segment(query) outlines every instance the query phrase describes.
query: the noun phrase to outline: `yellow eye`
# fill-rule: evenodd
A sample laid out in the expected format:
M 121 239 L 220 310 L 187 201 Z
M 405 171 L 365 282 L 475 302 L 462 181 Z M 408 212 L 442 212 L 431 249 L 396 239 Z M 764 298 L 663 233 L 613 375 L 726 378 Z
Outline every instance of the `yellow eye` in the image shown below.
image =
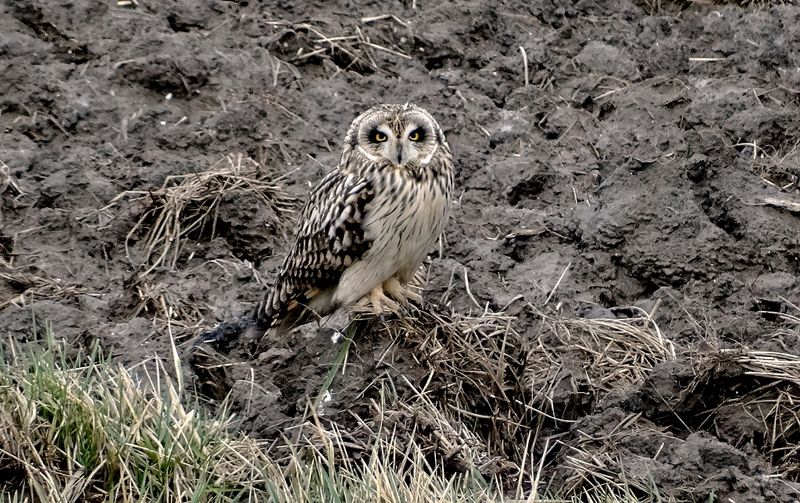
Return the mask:
M 373 134 L 373 140 L 377 142 L 384 142 L 388 140 L 387 136 L 379 131 L 375 131 Z
M 408 137 L 409 140 L 414 142 L 421 141 L 423 137 L 423 133 L 420 129 L 416 129 L 410 133 Z

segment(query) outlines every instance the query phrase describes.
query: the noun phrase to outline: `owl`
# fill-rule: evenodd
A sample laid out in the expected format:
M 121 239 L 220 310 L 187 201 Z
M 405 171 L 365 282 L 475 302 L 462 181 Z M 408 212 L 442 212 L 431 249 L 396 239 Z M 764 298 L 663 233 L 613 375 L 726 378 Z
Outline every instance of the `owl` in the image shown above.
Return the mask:
M 421 301 L 420 295 L 410 284 L 418 268 L 440 236 L 446 221 L 453 190 L 454 174 L 451 150 L 440 127 L 430 113 L 418 106 L 408 103 L 402 105 L 384 104 L 373 107 L 355 118 L 346 134 L 338 166 L 324 177 L 310 192 L 301 213 L 295 240 L 279 271 L 273 287 L 264 297 L 255 312 L 254 324 L 262 332 L 283 333 L 292 327 L 331 313 L 341 306 L 359 306 L 377 313 L 393 310 L 411 300 Z

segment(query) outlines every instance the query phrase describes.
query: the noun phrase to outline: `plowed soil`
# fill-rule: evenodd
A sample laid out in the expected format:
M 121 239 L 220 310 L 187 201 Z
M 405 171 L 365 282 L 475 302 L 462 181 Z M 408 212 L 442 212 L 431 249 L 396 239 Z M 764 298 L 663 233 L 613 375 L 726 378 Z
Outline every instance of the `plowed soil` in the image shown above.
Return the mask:
M 271 282 L 290 242 L 294 214 L 266 209 L 252 193 L 239 189 L 222 193 L 214 227 L 191 232 L 179 253 L 141 279 L 149 192 L 158 190 L 169 176 L 208 171 L 240 156 L 258 160 L 299 207 L 309 186 L 336 164 L 341 140 L 353 117 L 375 103 L 412 101 L 430 110 L 442 126 L 457 160 L 457 192 L 442 249 L 432 254 L 426 297 L 430 309 L 446 313 L 505 312 L 525 341 L 539 340 L 543 318 L 621 319 L 645 311 L 676 348 L 676 358 L 656 365 L 641 383 L 580 399 L 569 386 L 562 388 L 565 422 L 546 425 L 545 433 L 559 439 L 559 448 L 534 446 L 552 490 L 571 483 L 570 449 L 611 431 L 632 413 L 646 421 L 616 440 L 620 464 L 630 479 L 650 481 L 664 495 L 687 501 L 797 502 L 800 496 L 799 424 L 788 421 L 784 451 L 775 452 L 762 418 L 729 402 L 766 384 L 748 378 L 741 365 L 724 361 L 703 368 L 696 355 L 722 349 L 800 354 L 800 332 L 781 315 L 800 316 L 800 7 L 788 3 L 712 4 L 708 2 L 463 0 L 459 1 L 150 1 L 123 2 L 4 0 L 0 4 L 0 162 L 6 167 L 0 211 L 0 325 L 5 336 L 26 340 L 45 322 L 78 348 L 98 340 L 119 362 L 131 366 L 153 356 L 170 360 L 170 333 L 176 338 L 190 382 L 214 400 L 229 394 L 245 432 L 268 439 L 292 433 L 333 365 L 338 349 L 329 336 L 346 322 L 342 315 L 323 326 L 309 325 L 286 342 L 252 359 L 238 345 L 219 352 L 235 365 L 209 369 L 190 352 L 194 334 L 249 309 Z M 367 389 L 380 374 L 422 388 L 428 372 L 424 345 L 397 341 L 376 329 L 355 340 L 344 377 L 337 380 L 323 418 L 347 428 L 371 414 Z M 799 395 L 800 381 L 781 389 Z

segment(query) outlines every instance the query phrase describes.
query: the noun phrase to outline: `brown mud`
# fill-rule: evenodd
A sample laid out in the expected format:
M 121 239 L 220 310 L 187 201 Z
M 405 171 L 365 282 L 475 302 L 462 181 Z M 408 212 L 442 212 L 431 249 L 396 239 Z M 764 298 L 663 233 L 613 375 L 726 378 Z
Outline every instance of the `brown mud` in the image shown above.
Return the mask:
M 135 281 L 144 246 L 144 229 L 128 234 L 147 209 L 142 199 L 126 198 L 106 208 L 122 191 L 156 192 L 169 176 L 206 171 L 238 153 L 259 161 L 296 200 L 337 161 L 340 140 L 354 116 L 375 103 L 413 101 L 430 110 L 442 125 L 457 160 L 457 193 L 442 252 L 432 254 L 425 310 L 459 318 L 489 310 L 512 318 L 518 345 L 549 345 L 542 320 L 628 318 L 645 311 L 675 347 L 676 357 L 655 359 L 652 371 L 625 386 L 593 386 L 580 379 L 584 361 L 572 360 L 551 394 L 560 419 L 543 423 L 532 449 L 552 490 L 582 487 L 573 452 L 602 453 L 610 462 L 593 473 L 622 471 L 644 493 L 653 488 L 680 501 L 795 501 L 800 500 L 800 421 L 790 422 L 778 440 L 745 398 L 760 390 L 767 396 L 800 396 L 800 383 L 753 375 L 746 356 L 758 351 L 800 355 L 798 329 L 787 322 L 800 305 L 800 7 L 786 4 L 618 1 L 514 1 L 409 2 L 159 1 L 113 2 L 4 0 L 0 7 L 0 167 L 6 166 L 0 212 L 0 322 L 4 336 L 31 339 L 32 325 L 46 322 L 78 348 L 97 340 L 120 362 L 129 366 L 154 356 L 170 360 L 170 332 L 184 355 L 185 373 L 203 393 L 217 400 L 229 394 L 244 431 L 267 438 L 294 434 L 339 352 L 330 337 L 346 320 L 337 317 L 321 328 L 312 325 L 250 362 L 241 346 L 217 356 L 235 364 L 208 369 L 208 358 L 190 352 L 192 334 L 247 310 L 270 282 L 288 246 L 292 215 L 263 208 L 254 193 L 239 189 L 223 193 L 214 228 L 197 228 L 171 264 L 162 263 L 142 281 Z M 447 401 L 447 363 L 463 357 L 443 330 L 423 314 L 417 331 L 438 340 L 451 359 L 431 354 L 425 338 L 395 338 L 378 321 L 358 335 L 323 416 L 366 445 L 374 404 L 390 381 L 400 396 L 424 387 L 435 365 L 434 398 Z M 493 461 L 482 468 L 516 486 L 511 432 L 483 418 L 471 424 Z M 541 417 L 496 398 L 474 405 L 473 412 L 535 423 Z M 521 379 L 537 353 L 519 349 L 519 369 L 505 375 Z M 420 427 L 420 418 L 398 408 L 394 427 Z M 489 377 L 489 367 L 465 358 L 457 367 Z M 531 392 L 518 381 L 507 394 Z M 451 455 L 449 471 L 465 470 Z

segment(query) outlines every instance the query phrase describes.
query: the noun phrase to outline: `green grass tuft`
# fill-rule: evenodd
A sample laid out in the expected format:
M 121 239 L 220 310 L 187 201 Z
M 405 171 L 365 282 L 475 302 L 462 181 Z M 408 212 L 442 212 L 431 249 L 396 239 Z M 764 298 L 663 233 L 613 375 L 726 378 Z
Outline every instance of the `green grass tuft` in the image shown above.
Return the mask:
M 0 503 L 43 502 L 235 502 L 244 501 L 303 502 L 472 503 L 498 501 L 544 501 L 525 494 L 511 500 L 498 493 L 494 485 L 475 472 L 448 477 L 427 462 L 423 448 L 413 442 L 395 440 L 394 435 L 378 438 L 369 454 L 356 461 L 346 456 L 341 432 L 325 430 L 321 424 L 312 425 L 311 438 L 288 446 L 291 455 L 279 465 L 270 458 L 264 444 L 236 431 L 234 419 L 223 406 L 215 415 L 203 411 L 193 394 L 180 389 L 168 371 L 180 370 L 180 361 L 173 361 L 174 368 L 167 368 L 156 358 L 129 370 L 110 360 L 96 345 L 86 352 L 71 350 L 47 328 L 41 344 L 22 345 L 11 338 L 0 349 Z M 618 502 L 622 500 L 596 495 L 590 501 Z
M 280 472 L 267 458 L 259 442 L 244 436 L 231 434 L 231 418 L 224 411 L 215 417 L 205 417 L 195 409 L 187 409 L 180 391 L 158 360 L 138 368 L 138 377 L 110 360 L 95 346 L 87 353 L 68 358 L 64 343 L 54 339 L 48 329 L 44 348 L 24 348 L 9 340 L 0 358 L 0 469 L 6 476 L 0 478 L 0 491 L 8 501 L 238 501 L 249 495 L 264 491 L 268 481 Z

